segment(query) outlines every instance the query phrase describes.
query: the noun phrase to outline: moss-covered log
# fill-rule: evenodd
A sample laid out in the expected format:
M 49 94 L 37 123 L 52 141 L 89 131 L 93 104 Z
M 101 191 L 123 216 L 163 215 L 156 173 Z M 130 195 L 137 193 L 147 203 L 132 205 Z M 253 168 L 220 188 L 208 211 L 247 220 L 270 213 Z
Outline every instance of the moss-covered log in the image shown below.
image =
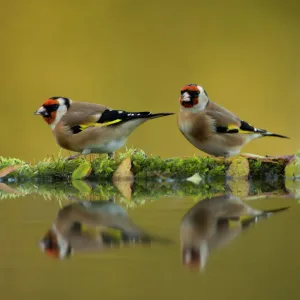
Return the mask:
M 17 159 L 0 157 L 0 199 L 13 198 L 36 193 L 46 198 L 55 198 L 61 201 L 73 196 L 83 199 L 87 197 L 96 200 L 106 200 L 116 197 L 130 206 L 135 206 L 151 199 L 156 199 L 163 196 L 192 196 L 196 199 L 230 191 L 234 194 L 245 197 L 253 195 L 262 195 L 271 193 L 288 195 L 294 197 L 299 197 L 300 181 L 294 180 L 299 178 L 299 159 L 298 154 L 289 159 L 249 158 L 239 157 L 229 160 L 215 159 L 211 157 L 200 157 L 163 159 L 159 157 L 147 156 L 143 151 L 130 150 L 125 153 L 121 153 L 113 160 L 106 156 L 98 157 L 83 157 L 69 161 L 62 157 L 49 158 L 35 164 L 29 164 Z
M 299 155 L 290 156 L 288 159 L 273 159 L 261 157 L 253 157 L 247 158 L 242 156 L 232 159 L 222 159 L 211 157 L 203 157 L 173 158 L 163 159 L 157 156 L 147 155 L 141 150 L 131 149 L 124 153 L 118 153 L 114 159 L 110 159 L 107 155 L 82 157 L 72 160 L 67 160 L 63 157 L 51 157 L 34 164 L 25 162 L 18 159 L 10 158 L 0 157 L 0 177 L 2 181 L 10 181 L 45 180 L 53 182 L 62 180 L 71 182 L 72 178 L 80 179 L 84 177 L 95 180 L 111 180 L 114 175 L 119 179 L 123 177 L 131 176 L 135 179 L 164 178 L 174 179 L 189 177 L 197 173 L 201 178 L 210 179 L 223 177 L 240 178 L 265 179 L 279 177 L 287 177 L 294 179 L 300 177 L 300 159 Z M 127 170 L 123 169 L 121 163 L 127 158 Z M 10 168 L 14 166 L 15 170 Z

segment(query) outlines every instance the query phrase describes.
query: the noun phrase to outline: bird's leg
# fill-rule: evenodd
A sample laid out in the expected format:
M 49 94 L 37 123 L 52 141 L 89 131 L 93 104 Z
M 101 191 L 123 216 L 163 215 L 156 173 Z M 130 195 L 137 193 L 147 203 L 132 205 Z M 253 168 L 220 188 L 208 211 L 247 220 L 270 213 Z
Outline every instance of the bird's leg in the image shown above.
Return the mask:
M 83 153 L 80 153 L 67 157 L 66 160 L 72 160 L 82 155 L 87 155 L 91 153 L 91 150 L 89 149 L 85 149 L 81 152 Z
M 82 155 L 82 153 L 77 153 L 79 154 L 72 155 L 66 158 L 67 161 L 72 160 Z

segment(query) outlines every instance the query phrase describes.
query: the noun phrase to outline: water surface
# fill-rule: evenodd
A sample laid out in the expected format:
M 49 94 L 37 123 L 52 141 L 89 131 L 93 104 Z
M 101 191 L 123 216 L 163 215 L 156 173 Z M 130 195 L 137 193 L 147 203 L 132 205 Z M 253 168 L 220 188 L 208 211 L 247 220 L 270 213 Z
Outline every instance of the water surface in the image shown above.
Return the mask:
M 185 196 L 161 197 L 154 199 L 146 199 L 144 203 L 131 207 L 127 204 L 118 200 L 114 204 L 119 205 L 127 211 L 129 220 L 148 234 L 161 240 L 143 244 L 137 242 L 95 251 L 74 251 L 70 257 L 63 259 L 54 258 L 42 252 L 39 244 L 56 219 L 58 212 L 70 205 L 79 205 L 68 199 L 58 201 L 57 197 L 51 195 L 47 198 L 35 193 L 13 198 L 2 197 L 0 208 L 2 245 L 0 249 L 1 293 L 10 299 L 18 299 L 22 297 L 34 299 L 62 299 L 68 296 L 78 300 L 84 297 L 114 299 L 120 298 L 127 299 L 164 299 L 169 296 L 175 299 L 202 297 L 210 299 L 224 298 L 229 299 L 251 299 L 259 297 L 261 299 L 295 299 L 298 289 L 298 271 L 300 266 L 298 232 L 300 227 L 299 218 L 300 208 L 297 200 L 287 194 L 255 199 L 258 195 L 244 202 L 253 209 L 266 210 L 289 206 L 289 209 L 252 222 L 250 218 L 241 218 L 241 222 L 251 222 L 250 226 L 238 233 L 222 247 L 215 247 L 218 243 L 212 242 L 208 252 L 202 249 L 206 255 L 204 269 L 196 265 L 189 267 L 183 263 L 180 240 L 180 232 L 183 216 L 200 201 L 194 196 Z M 232 220 L 229 227 L 235 229 L 240 222 Z M 218 238 L 225 236 L 222 232 Z

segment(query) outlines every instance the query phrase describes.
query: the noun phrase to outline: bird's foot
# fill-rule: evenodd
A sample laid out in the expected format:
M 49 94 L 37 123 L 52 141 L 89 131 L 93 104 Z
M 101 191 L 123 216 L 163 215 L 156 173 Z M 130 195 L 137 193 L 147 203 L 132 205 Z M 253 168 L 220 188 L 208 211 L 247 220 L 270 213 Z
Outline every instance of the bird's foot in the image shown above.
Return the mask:
M 91 150 L 89 149 L 85 149 L 80 153 L 78 153 L 74 155 L 72 155 L 66 158 L 67 161 L 72 160 L 82 155 L 87 156 L 85 155 L 91 154 Z
M 68 161 L 72 160 L 84 154 L 80 153 L 77 153 L 79 154 L 72 155 L 66 158 L 67 162 Z

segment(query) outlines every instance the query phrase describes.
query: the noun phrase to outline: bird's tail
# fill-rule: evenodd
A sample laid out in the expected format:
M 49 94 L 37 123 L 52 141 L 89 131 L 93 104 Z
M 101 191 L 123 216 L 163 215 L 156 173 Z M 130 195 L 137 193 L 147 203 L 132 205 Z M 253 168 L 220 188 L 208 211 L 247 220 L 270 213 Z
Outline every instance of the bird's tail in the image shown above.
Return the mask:
M 251 217 L 246 219 L 241 222 L 242 223 L 242 227 L 243 229 L 247 229 L 250 226 L 257 223 L 258 222 L 263 219 L 267 219 L 275 213 L 287 210 L 290 207 L 280 207 L 282 208 L 278 208 L 270 210 L 265 210 L 259 215 Z
M 281 207 L 279 208 L 278 208 L 270 210 L 264 210 L 263 213 L 265 215 L 271 215 L 271 214 L 283 211 L 289 209 L 289 207 Z
M 116 123 L 125 122 L 130 120 L 141 119 L 148 119 L 161 117 L 171 115 L 175 113 L 156 113 L 154 114 L 148 111 L 140 112 L 130 112 L 118 110 L 114 110 L 106 109 L 101 115 L 101 116 L 97 122 L 98 123 L 109 125 L 118 124 Z
M 263 136 L 269 136 L 274 137 L 285 138 L 289 139 L 289 137 L 283 135 L 272 133 L 267 131 L 263 133 Z
M 175 113 L 154 113 L 154 114 L 150 112 L 143 112 L 139 113 L 133 113 L 136 115 L 132 117 L 135 118 L 146 118 L 150 119 L 162 117 L 170 115 L 172 115 Z

